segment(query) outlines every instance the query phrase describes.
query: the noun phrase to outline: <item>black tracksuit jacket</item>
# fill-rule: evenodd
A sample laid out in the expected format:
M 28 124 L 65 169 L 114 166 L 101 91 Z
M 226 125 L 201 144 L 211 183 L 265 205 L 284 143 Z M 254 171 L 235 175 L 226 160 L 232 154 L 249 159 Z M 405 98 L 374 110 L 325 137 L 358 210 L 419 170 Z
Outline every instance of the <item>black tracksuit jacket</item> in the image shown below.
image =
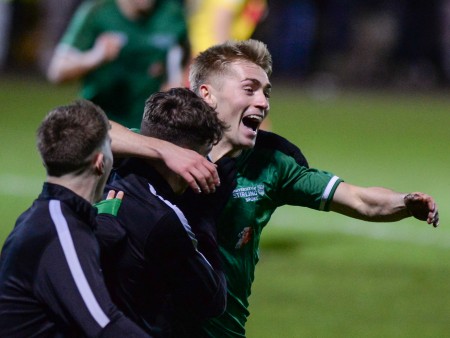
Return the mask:
M 59 337 L 150 337 L 146 333 L 124 316 L 112 302 L 105 285 L 100 265 L 99 245 L 94 234 L 96 211 L 88 202 L 70 190 L 58 185 L 45 183 L 42 192 L 30 208 L 19 217 L 13 230 L 5 242 L 0 259 L 0 338 Z
M 111 189 L 125 193 L 117 218 L 126 233 L 125 238 L 108 254 L 104 261 L 106 281 L 114 301 L 125 314 L 153 335 L 168 337 L 198 337 L 196 329 L 203 320 L 219 315 L 224 311 L 226 303 L 226 284 L 224 275 L 220 265 L 218 246 L 213 235 L 209 236 L 213 245 L 208 252 L 200 252 L 195 233 L 179 208 L 173 204 L 177 199 L 168 183 L 150 166 L 140 159 L 129 158 L 113 172 L 105 189 L 105 193 Z M 108 227 L 103 221 L 98 230 L 98 237 L 101 242 L 105 239 L 109 242 L 115 230 L 113 224 Z M 201 229 L 209 229 L 215 233 L 215 224 L 203 224 Z

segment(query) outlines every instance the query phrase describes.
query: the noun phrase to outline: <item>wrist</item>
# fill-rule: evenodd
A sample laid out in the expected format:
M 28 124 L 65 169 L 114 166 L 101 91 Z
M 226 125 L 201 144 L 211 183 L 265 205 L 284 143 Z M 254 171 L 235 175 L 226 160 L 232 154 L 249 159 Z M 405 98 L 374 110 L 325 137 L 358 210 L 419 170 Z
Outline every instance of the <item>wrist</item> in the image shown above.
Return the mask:
M 411 198 L 413 194 L 409 193 L 403 195 L 403 200 L 405 213 L 407 214 L 407 217 L 412 217 L 413 215 L 411 211 L 408 206 L 408 202 Z

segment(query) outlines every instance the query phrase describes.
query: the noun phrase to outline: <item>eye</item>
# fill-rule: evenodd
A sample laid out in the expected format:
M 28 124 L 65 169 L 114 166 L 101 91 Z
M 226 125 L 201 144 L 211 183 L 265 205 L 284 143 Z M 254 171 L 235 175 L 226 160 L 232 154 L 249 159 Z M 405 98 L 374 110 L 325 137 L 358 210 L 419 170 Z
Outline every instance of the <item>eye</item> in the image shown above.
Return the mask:
M 244 87 L 244 91 L 250 94 L 253 94 L 254 90 L 252 87 Z

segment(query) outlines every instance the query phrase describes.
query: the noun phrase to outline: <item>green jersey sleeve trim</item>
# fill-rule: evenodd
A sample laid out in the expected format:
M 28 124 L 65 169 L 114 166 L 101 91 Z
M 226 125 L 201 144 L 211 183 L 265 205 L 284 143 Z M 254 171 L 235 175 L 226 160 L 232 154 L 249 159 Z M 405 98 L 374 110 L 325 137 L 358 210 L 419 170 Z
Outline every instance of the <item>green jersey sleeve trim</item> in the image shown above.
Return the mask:
M 333 176 L 327 185 L 325 189 L 321 198 L 321 201 L 320 205 L 319 210 L 324 211 L 329 211 L 329 205 L 334 195 L 334 193 L 337 187 L 342 181 L 338 176 Z

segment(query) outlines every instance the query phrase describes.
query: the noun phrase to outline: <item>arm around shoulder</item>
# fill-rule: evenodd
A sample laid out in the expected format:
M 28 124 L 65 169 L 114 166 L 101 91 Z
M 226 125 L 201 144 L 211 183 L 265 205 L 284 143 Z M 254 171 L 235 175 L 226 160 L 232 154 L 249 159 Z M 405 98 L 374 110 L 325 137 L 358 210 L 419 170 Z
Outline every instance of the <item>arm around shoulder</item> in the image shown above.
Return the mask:
M 130 130 L 117 123 L 110 121 L 112 127 L 110 131 L 110 135 L 112 140 L 112 149 L 114 156 L 121 157 L 131 156 L 149 159 L 159 161 L 163 161 L 168 168 L 182 177 L 194 191 L 208 193 L 215 190 L 215 186 L 220 184 L 216 166 L 205 158 L 193 150 L 182 148 L 166 141 L 141 135 Z

